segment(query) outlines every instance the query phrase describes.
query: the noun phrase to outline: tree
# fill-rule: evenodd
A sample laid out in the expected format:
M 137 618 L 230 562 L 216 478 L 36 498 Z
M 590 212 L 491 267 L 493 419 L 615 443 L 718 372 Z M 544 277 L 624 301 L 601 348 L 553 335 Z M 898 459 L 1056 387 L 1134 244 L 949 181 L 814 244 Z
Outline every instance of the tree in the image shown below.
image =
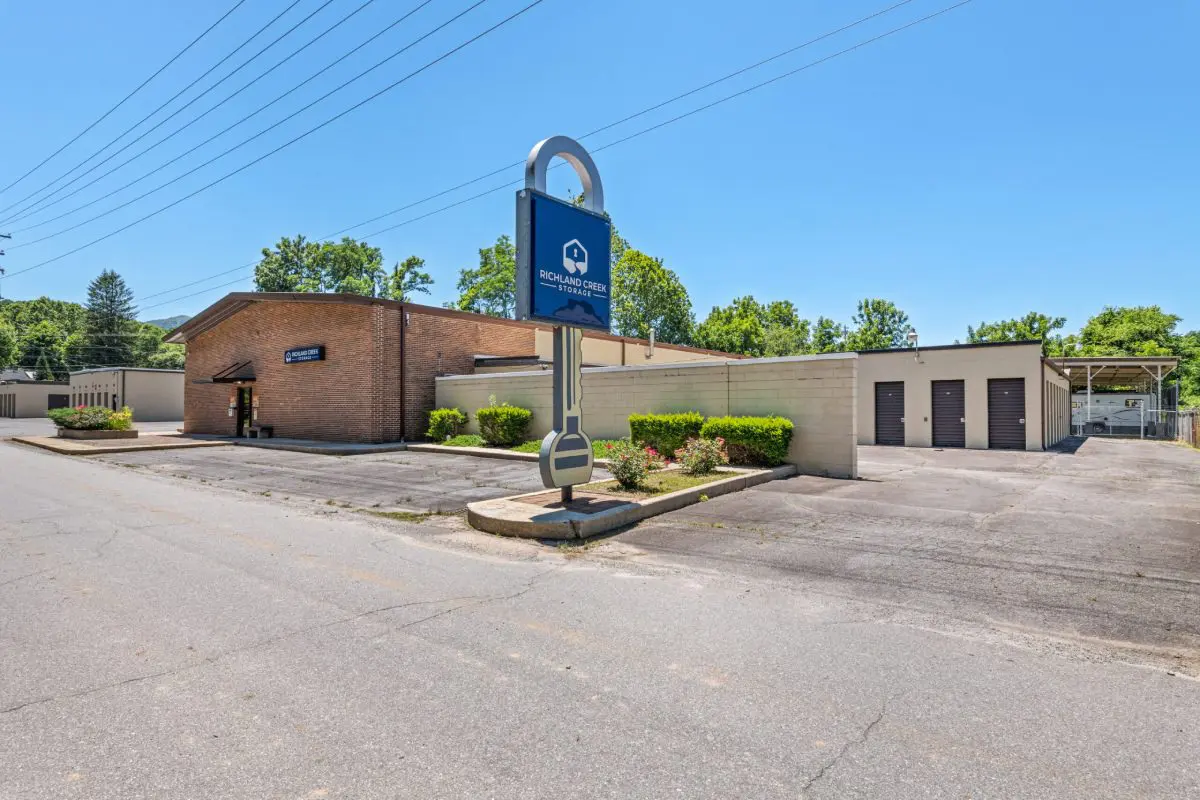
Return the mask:
M 396 265 L 393 270 L 384 280 L 381 296 L 402 302 L 411 302 L 415 292 L 429 294 L 433 280 L 427 272 L 423 271 L 425 260 L 413 255 Z
M 66 338 L 61 328 L 49 321 L 42 321 L 30 326 L 22 340 L 19 365 L 23 367 L 33 367 L 35 371 L 35 378 L 39 380 L 65 380 L 70 374 L 64 359 L 64 346 Z
M 847 327 L 821 315 L 813 326 L 809 352 L 817 354 L 823 353 L 842 352 L 849 349 L 848 341 L 849 333 Z
M 1107 307 L 1087 321 L 1079 333 L 1077 356 L 1106 356 L 1110 355 L 1141 356 L 1175 354 L 1180 345 L 1174 329 L 1181 318 L 1164 312 L 1159 306 L 1139 307 Z
M 324 284 L 322 246 L 318 243 L 307 241 L 303 235 L 298 235 L 293 239 L 282 237 L 274 249 L 262 248 L 262 258 L 255 271 L 255 289 L 261 292 L 321 292 Z
M 794 304 L 790 300 L 772 301 L 764 308 L 763 317 L 765 326 L 763 355 L 769 357 L 788 356 L 808 352 L 811 327 L 809 321 L 801 318 Z
M 19 344 L 16 330 L 8 323 L 0 321 L 0 370 L 10 367 L 16 362 L 19 354 Z
M 110 270 L 106 270 L 89 284 L 85 328 L 85 337 L 89 351 L 89 360 L 98 366 L 132 366 L 134 362 L 133 338 L 138 332 L 132 292 L 118 274 Z
M 696 327 L 693 339 L 697 346 L 709 349 L 758 357 L 764 355 L 766 330 L 763 320 L 766 311 L 751 295 L 735 299 L 726 307 L 713 307 L 706 319 Z
M 183 369 L 185 365 L 185 348 L 181 345 L 164 343 L 160 345 L 157 351 L 151 355 L 142 366 L 158 369 Z
M 1053 333 L 1065 327 L 1066 317 L 1052 317 L 1036 312 L 1030 312 L 1021 318 L 982 323 L 976 328 L 968 326 L 967 341 L 971 343 L 1024 341 L 1031 340 L 1042 340 L 1044 356 L 1061 349 L 1062 337 Z
M 1178 381 L 1180 386 L 1179 407 L 1187 408 L 1200 406 L 1200 330 L 1189 332 L 1180 336 L 1177 347 L 1180 358 L 1180 363 L 1178 369 Z
M 898 348 L 906 346 L 906 337 L 909 330 L 909 317 L 891 301 L 875 298 L 867 298 L 858 302 L 858 309 L 852 321 L 854 326 L 847 339 L 848 348 L 852 350 L 869 350 Z
M 384 278 L 383 257 L 381 249 L 347 236 L 337 243 L 327 242 L 322 244 L 320 261 L 322 280 L 322 291 L 370 296 L 380 296 Z
M 450 306 L 460 310 L 500 317 L 511 317 L 515 316 L 516 296 L 516 256 L 514 244 L 508 235 L 501 235 L 493 246 L 479 250 L 479 266 L 474 269 L 461 269 L 457 287 L 460 296 Z
M 694 322 L 690 297 L 676 273 L 664 266 L 663 261 L 631 248 L 626 248 L 620 260 L 613 269 L 611 277 L 611 325 L 618 335 L 648 338 L 653 329 L 657 340 L 667 343 L 686 344 L 690 341 Z

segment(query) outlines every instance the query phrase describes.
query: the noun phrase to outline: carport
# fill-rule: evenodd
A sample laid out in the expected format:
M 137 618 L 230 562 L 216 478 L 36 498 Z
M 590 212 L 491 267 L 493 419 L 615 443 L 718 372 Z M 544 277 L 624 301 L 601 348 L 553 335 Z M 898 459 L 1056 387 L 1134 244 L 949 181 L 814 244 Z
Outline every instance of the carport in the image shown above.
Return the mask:
M 1170 392 L 1164 397 L 1164 382 L 1178 367 L 1178 356 L 1110 356 L 1106 357 L 1080 357 L 1053 359 L 1068 377 L 1073 398 L 1079 396 L 1074 410 L 1077 411 L 1079 433 L 1091 433 L 1090 427 L 1095 418 L 1113 413 L 1098 400 L 1122 391 L 1124 413 L 1138 427 L 1143 438 L 1149 433 L 1153 436 L 1172 427 L 1176 403 Z

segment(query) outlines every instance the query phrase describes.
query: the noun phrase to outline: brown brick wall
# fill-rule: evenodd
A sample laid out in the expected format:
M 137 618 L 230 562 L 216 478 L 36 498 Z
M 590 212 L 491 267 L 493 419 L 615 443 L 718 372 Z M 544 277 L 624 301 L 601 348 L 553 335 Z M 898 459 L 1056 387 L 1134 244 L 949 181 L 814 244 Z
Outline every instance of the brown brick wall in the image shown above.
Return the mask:
M 236 420 L 228 415 L 228 405 L 236 387 L 229 384 L 197 384 L 192 381 L 210 377 L 238 362 L 252 360 L 257 380 L 253 388 L 259 400 L 258 422 L 274 426 L 275 436 L 363 442 L 399 439 L 399 403 L 386 401 L 387 394 L 397 395 L 399 368 L 399 344 L 382 346 L 382 358 L 374 358 L 381 341 L 398 336 L 399 308 L 353 304 L 265 302 L 251 304 L 214 328 L 189 339 L 186 369 L 184 427 L 186 432 L 234 435 Z M 297 347 L 323 344 L 326 348 L 326 361 L 284 365 L 284 350 Z
M 452 374 L 473 374 L 475 355 L 512 356 L 535 354 L 535 326 L 463 315 L 446 315 L 409 306 L 404 342 L 406 349 L 404 391 L 406 439 L 421 439 L 427 427 L 428 414 L 435 406 L 435 377 Z

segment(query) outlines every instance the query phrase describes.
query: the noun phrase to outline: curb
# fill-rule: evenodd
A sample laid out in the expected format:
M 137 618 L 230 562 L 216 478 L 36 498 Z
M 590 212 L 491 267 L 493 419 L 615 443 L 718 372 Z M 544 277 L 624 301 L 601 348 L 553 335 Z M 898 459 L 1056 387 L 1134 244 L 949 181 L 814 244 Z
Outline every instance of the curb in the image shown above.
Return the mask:
M 663 513 L 680 509 L 698 502 L 702 494 L 710 498 L 739 491 L 757 485 L 797 474 L 796 465 L 785 465 L 780 467 L 737 475 L 707 484 L 641 500 L 631 500 L 620 506 L 593 514 L 586 514 L 565 510 L 548 511 L 522 502 L 518 498 L 543 494 L 545 490 L 504 498 L 474 502 L 467 506 L 468 523 L 476 529 L 493 534 L 522 538 L 562 540 L 587 538 L 611 531 Z
M 169 450 L 224 446 L 226 442 L 189 441 L 176 443 L 162 444 L 127 445 L 107 447 L 89 447 L 85 445 L 75 445 L 71 447 L 63 447 L 44 440 L 49 437 L 10 437 L 11 441 L 62 455 L 75 456 L 89 456 L 161 450 Z M 63 440 L 75 442 L 79 440 Z

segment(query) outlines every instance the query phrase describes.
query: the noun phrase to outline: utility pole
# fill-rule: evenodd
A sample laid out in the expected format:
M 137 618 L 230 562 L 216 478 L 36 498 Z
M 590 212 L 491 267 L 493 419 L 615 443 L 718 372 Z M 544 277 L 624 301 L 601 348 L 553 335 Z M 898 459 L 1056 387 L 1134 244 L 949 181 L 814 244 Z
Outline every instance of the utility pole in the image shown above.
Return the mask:
M 0 234 L 0 238 L 7 239 L 11 240 L 11 234 Z M 5 275 L 5 271 L 3 267 L 0 267 L 0 280 Z M 4 250 L 0 250 L 0 256 L 4 256 L 5 254 Z M 2 290 L 0 290 L 0 300 L 3 300 Z

